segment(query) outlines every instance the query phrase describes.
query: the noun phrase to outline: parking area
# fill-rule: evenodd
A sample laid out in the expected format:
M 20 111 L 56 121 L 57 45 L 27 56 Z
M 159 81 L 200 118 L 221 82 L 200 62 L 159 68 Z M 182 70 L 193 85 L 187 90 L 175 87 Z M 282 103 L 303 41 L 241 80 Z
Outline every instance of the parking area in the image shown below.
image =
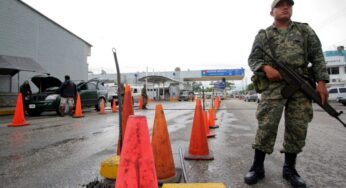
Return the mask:
M 110 107 L 106 107 L 106 114 L 102 115 L 91 108 L 83 111 L 85 117 L 76 119 L 69 116 L 59 117 L 53 112 L 46 112 L 36 117 L 27 117 L 27 121 L 32 124 L 28 126 L 13 128 L 7 127 L 7 123 L 11 122 L 13 116 L 0 116 L 0 187 L 81 187 L 96 179 L 102 179 L 99 173 L 100 167 L 100 162 L 116 152 L 118 137 L 118 113 L 111 113 Z M 217 112 L 217 119 L 216 124 L 221 127 L 212 131 L 217 137 L 208 139 L 209 150 L 214 153 L 214 161 L 184 161 L 189 182 L 222 182 L 231 187 L 250 187 L 243 183 L 243 176 L 251 165 L 253 157 L 253 151 L 250 146 L 254 140 L 257 125 L 255 115 L 257 103 L 253 102 L 246 102 L 238 99 L 222 100 L 220 108 Z M 315 105 L 315 118 L 310 125 L 307 142 L 304 152 L 298 156 L 297 169 L 307 182 L 309 187 L 344 187 L 346 183 L 346 175 L 344 159 L 346 154 L 345 141 L 345 128 Z M 194 112 L 195 102 L 163 102 L 163 106 L 174 156 L 175 167 L 181 167 L 181 162 L 179 158 L 179 147 L 185 152 L 189 146 Z M 266 178 L 253 187 L 291 187 L 281 176 L 283 161 L 283 155 L 278 151 L 282 148 L 283 133 L 283 122 L 281 122 L 274 153 L 266 158 L 265 164 L 266 172 Z M 146 115 L 150 134 L 152 134 L 156 102 L 148 104 L 148 110 L 139 110 L 135 106 L 135 115 Z M 339 110 L 346 110 L 342 104 L 334 103 L 334 107 Z M 341 115 L 341 119 L 346 120 L 346 115 Z M 205 108 L 209 107 L 210 103 L 208 101 Z

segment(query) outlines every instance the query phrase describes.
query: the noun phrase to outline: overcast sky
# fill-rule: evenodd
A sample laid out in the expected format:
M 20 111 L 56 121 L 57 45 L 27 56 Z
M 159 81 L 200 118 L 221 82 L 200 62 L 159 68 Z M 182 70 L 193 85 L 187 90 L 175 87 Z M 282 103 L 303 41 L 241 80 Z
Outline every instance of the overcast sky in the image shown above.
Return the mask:
M 247 60 L 255 36 L 259 30 L 272 24 L 273 20 L 270 14 L 270 6 L 273 0 L 253 0 L 249 1 L 219 0 L 95 0 L 22 0 L 37 10 L 93 45 L 91 55 L 88 59 L 89 69 L 95 73 L 99 73 L 103 68 L 108 73 L 116 72 L 111 48 L 116 47 L 121 72 L 144 72 L 148 66 L 149 71 L 173 71 L 175 67 L 179 67 L 183 70 L 188 70 L 238 68 L 246 68 L 247 75 L 251 74 L 247 64 Z M 293 8 L 293 15 L 292 20 L 309 23 L 319 36 L 323 46 L 323 50 L 333 50 L 340 45 L 346 45 L 346 0 L 297 0 Z

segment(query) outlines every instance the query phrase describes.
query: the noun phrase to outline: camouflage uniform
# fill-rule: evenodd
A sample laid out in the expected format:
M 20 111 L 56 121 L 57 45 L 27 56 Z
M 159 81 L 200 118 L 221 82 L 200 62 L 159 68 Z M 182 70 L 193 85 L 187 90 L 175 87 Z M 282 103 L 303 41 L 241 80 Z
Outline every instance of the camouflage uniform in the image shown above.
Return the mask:
M 285 81 L 271 81 L 264 77 L 266 85 L 261 95 L 262 99 L 258 106 L 256 115 L 259 125 L 253 147 L 269 154 L 273 152 L 278 127 L 284 108 L 285 110 L 285 131 L 283 147 L 283 152 L 292 153 L 300 153 L 305 144 L 305 140 L 307 132 L 308 123 L 312 120 L 313 114 L 311 100 L 305 96 L 302 92 L 298 91 L 288 99 L 284 99 L 280 92 L 286 85 Z M 321 44 L 315 32 L 306 24 L 290 21 L 288 28 L 285 30 L 279 30 L 273 25 L 269 26 L 266 30 L 261 30 L 256 37 L 253 46 L 259 45 L 268 53 L 273 55 L 268 45 L 268 41 L 271 41 L 270 47 L 275 51 L 277 60 L 292 68 L 304 77 L 312 77 L 317 81 L 323 80 L 329 82 L 329 76 L 326 69 L 326 65 L 321 47 Z M 251 69 L 255 74 L 263 73 L 261 69 L 263 65 L 270 65 L 275 68 L 269 58 L 265 56 L 259 49 L 252 51 L 249 57 L 248 62 Z M 309 73 L 307 67 L 310 62 L 312 66 L 312 75 Z

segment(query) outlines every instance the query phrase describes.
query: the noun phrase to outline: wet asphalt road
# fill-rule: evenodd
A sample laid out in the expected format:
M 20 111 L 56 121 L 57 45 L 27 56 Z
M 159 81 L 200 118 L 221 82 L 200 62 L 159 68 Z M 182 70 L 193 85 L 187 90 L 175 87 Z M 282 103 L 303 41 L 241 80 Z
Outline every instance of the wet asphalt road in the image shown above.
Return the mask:
M 66 116 L 62 118 L 51 112 L 39 117 L 27 117 L 27 121 L 32 124 L 28 126 L 15 128 L 10 128 L 5 125 L 12 121 L 12 116 L 0 116 L 0 187 L 82 187 L 93 180 L 101 178 L 99 174 L 100 162 L 116 152 L 118 133 L 118 113 L 112 113 L 108 110 L 106 115 L 100 115 L 93 110 L 84 111 L 85 118 L 76 119 Z M 221 127 L 212 131 L 217 137 L 209 139 L 209 150 L 213 152 L 215 159 L 211 161 L 184 161 L 189 182 L 224 182 L 227 186 L 238 187 L 251 187 L 243 184 L 243 176 L 252 164 L 253 152 L 251 148 L 257 126 L 255 117 L 256 103 L 234 99 L 222 101 L 221 108 L 217 113 L 217 124 Z M 297 169 L 310 187 L 346 187 L 346 165 L 344 161 L 346 154 L 345 139 L 346 130 L 339 122 L 324 112 L 317 106 L 314 112 L 314 119 L 310 125 L 306 145 L 302 154 L 298 155 Z M 188 148 L 192 126 L 194 102 L 177 102 L 173 103 L 163 103 L 176 165 L 181 168 L 178 152 L 179 147 L 184 151 Z M 279 152 L 282 146 L 283 134 L 283 120 L 279 129 L 277 140 L 273 154 L 268 156 L 265 162 L 266 178 L 253 187 L 290 187 L 281 176 L 283 157 Z M 146 115 L 151 133 L 155 110 L 139 111 L 135 110 L 136 115 Z M 337 109 L 346 111 L 345 107 L 336 103 L 333 106 Z M 155 109 L 155 103 L 150 103 L 148 108 Z M 340 117 L 346 122 L 346 114 Z

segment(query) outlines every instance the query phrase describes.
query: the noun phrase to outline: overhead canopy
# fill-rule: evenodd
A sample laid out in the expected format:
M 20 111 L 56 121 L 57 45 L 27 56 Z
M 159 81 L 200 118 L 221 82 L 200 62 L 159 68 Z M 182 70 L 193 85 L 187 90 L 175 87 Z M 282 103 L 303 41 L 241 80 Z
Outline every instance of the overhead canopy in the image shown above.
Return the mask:
M 146 76 L 139 79 L 139 81 L 145 81 L 147 80 L 149 82 L 156 83 L 160 83 L 170 81 L 170 82 L 179 83 L 179 81 L 163 76 L 153 75 L 149 75 L 151 76 Z
M 10 75 L 12 76 L 16 74 L 20 71 L 38 72 L 41 73 L 49 73 L 44 69 L 35 61 L 31 58 L 24 57 L 8 56 L 4 55 L 0 55 L 0 75 Z

